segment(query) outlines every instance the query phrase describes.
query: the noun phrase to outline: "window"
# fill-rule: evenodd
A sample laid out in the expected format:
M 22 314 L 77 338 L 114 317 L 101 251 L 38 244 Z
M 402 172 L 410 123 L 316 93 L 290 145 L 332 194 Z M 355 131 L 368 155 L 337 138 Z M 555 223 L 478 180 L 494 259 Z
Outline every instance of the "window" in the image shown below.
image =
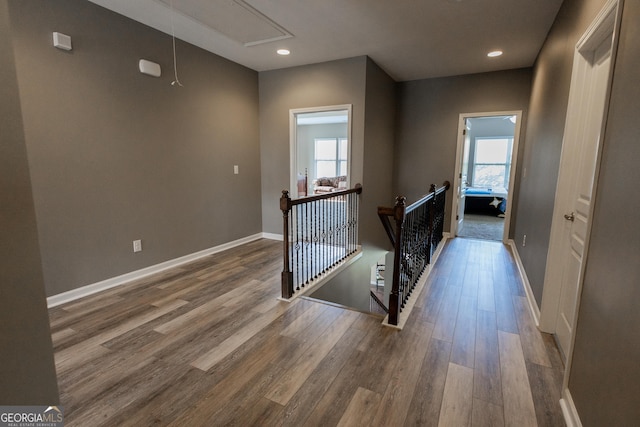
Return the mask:
M 314 154 L 315 166 L 315 178 L 341 176 L 347 176 L 347 170 L 348 140 L 345 138 L 315 138 L 315 150 Z
M 475 138 L 475 153 L 473 171 L 473 179 L 472 184 L 474 187 L 487 188 L 508 188 L 510 169 L 510 162 L 513 138 L 509 137 L 501 138 L 492 137 L 490 138 Z

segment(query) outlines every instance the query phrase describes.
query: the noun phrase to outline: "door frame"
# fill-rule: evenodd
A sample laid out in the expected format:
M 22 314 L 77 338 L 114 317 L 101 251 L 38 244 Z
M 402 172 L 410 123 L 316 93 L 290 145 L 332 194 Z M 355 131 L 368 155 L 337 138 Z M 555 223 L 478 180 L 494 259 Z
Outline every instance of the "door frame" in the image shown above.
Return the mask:
M 577 286 L 571 337 L 565 356 L 565 367 L 560 404 L 566 421 L 573 425 L 582 425 L 569 390 L 569 382 L 579 314 L 580 303 L 584 280 L 584 275 L 588 261 L 590 240 L 593 222 L 593 215 L 597 197 L 597 186 L 601 163 L 603 143 L 606 132 L 607 118 L 618 44 L 623 0 L 609 0 L 587 29 L 576 45 L 574 52 L 573 67 L 565 127 L 562 153 L 552 221 L 551 234 L 544 280 L 540 316 L 539 329 L 545 332 L 554 333 L 560 308 L 559 300 L 562 289 L 561 283 L 563 270 L 558 259 L 563 247 L 561 236 L 565 221 L 564 217 L 566 206 L 565 201 L 569 196 L 570 187 L 567 182 L 562 183 L 561 178 L 570 171 L 563 170 L 566 139 L 572 130 L 572 126 L 579 126 L 580 114 L 584 108 L 580 94 L 584 80 L 584 67 L 587 61 L 583 56 L 583 52 L 594 51 L 606 38 L 611 37 L 611 58 L 598 144 L 592 185 L 591 202 L 585 233 L 585 240 Z
M 584 107 L 581 102 L 581 89 L 584 84 L 583 67 L 587 61 L 582 54 L 587 51 L 592 51 L 607 37 L 612 33 L 611 61 L 608 86 L 603 114 L 595 166 L 590 214 L 587 226 L 582 265 L 579 281 L 574 322 L 574 331 L 577 319 L 584 272 L 588 259 L 588 253 L 594 203 L 597 196 L 597 183 L 601 161 L 602 143 L 606 128 L 606 122 L 618 37 L 618 29 L 622 10 L 618 6 L 620 0 L 610 0 L 587 29 L 575 47 L 571 82 L 558 180 L 556 191 L 544 281 L 539 322 L 539 329 L 545 332 L 554 333 L 558 314 L 563 267 L 558 260 L 564 245 L 560 237 L 566 221 L 563 217 L 567 208 L 566 200 L 569 196 L 570 187 L 566 181 L 566 175 L 574 172 L 562 167 L 567 164 L 567 135 L 571 133 L 574 126 L 579 126 L 580 112 Z M 575 333 L 566 355 L 566 366 L 569 367 Z
M 340 111 L 347 111 L 347 136 L 348 140 L 347 179 L 347 188 L 351 188 L 350 179 L 351 181 L 351 159 L 352 155 L 351 151 L 352 141 L 352 104 L 343 104 L 337 105 L 289 109 L 290 163 L 290 194 L 292 198 L 298 198 L 297 189 L 297 157 L 298 153 L 297 134 L 297 115 L 301 114 L 321 112 Z
M 508 233 L 510 227 L 512 212 L 513 196 L 517 165 L 518 157 L 518 151 L 522 121 L 522 110 L 511 110 L 509 111 L 481 112 L 475 113 L 461 113 L 459 116 L 458 125 L 456 158 L 453 188 L 456 193 L 452 200 L 452 211 L 450 231 L 452 237 L 457 236 L 457 226 L 458 222 L 456 217 L 460 200 L 459 190 L 461 177 L 462 158 L 464 153 L 464 144 L 465 136 L 464 131 L 466 128 L 465 121 L 469 118 L 487 117 L 494 116 L 516 116 L 516 121 L 514 129 L 513 142 L 511 156 L 511 165 L 509 177 L 509 192 L 507 200 L 502 242 L 507 243 L 509 238 Z

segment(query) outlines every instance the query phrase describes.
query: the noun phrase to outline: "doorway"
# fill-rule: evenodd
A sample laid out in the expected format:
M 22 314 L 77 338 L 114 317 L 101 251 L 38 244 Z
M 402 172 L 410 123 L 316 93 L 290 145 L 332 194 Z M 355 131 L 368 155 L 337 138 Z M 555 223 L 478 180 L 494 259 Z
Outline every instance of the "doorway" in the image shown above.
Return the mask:
M 290 145 L 291 197 L 297 198 L 343 189 L 350 188 L 350 173 L 351 105 L 338 105 L 290 110 Z
M 455 181 L 456 196 L 453 201 L 452 218 L 452 235 L 456 236 L 488 240 L 507 241 L 512 199 L 510 195 L 515 177 L 518 141 L 520 129 L 521 111 L 510 111 L 506 112 L 460 114 Z
M 555 199 L 540 315 L 540 329 L 554 334 L 566 365 L 570 367 L 570 358 L 591 228 L 591 219 L 596 188 L 606 108 L 608 101 L 613 52 L 615 44 L 614 32 L 619 15 L 616 0 L 608 3 L 577 44 L 575 51 L 559 173 Z

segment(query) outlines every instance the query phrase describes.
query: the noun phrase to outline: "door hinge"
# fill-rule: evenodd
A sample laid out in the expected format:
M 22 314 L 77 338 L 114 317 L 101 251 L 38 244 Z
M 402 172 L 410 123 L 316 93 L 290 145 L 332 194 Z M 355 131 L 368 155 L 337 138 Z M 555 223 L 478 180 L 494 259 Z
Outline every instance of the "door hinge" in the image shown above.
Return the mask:
M 458 222 L 459 218 L 459 215 L 456 215 L 456 219 Z
M 466 129 L 467 128 L 463 129 L 463 135 L 466 135 Z

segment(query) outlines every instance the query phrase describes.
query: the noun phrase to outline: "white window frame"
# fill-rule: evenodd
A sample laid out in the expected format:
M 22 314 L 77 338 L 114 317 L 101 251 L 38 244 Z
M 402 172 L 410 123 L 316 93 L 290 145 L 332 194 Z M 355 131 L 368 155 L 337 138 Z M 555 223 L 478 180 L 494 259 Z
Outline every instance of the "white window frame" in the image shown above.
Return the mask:
M 511 170 L 511 155 L 513 147 L 514 138 L 510 136 L 492 136 L 488 137 L 476 137 L 474 143 L 474 154 L 472 182 L 472 187 L 483 188 L 486 186 L 476 185 L 476 166 L 505 166 L 504 180 L 501 186 L 508 190 Z M 506 157 L 504 162 L 494 163 L 477 162 L 478 146 L 479 146 L 478 142 L 484 140 L 502 140 L 500 139 L 507 140 L 507 144 Z
M 348 138 L 342 137 L 319 137 L 314 139 L 314 174 L 316 179 L 320 178 L 325 176 L 319 176 L 318 171 L 318 162 L 323 161 L 331 161 L 335 162 L 335 174 L 326 177 L 334 177 L 340 176 L 340 165 L 343 161 L 345 164 L 345 169 L 349 169 L 348 168 L 349 143 Z M 336 149 L 335 156 L 331 159 L 319 159 L 316 157 L 317 149 L 317 145 L 319 141 L 326 141 L 331 140 L 335 142 Z M 341 158 L 341 152 L 340 147 L 342 142 L 346 143 L 347 158 Z M 345 171 L 344 175 L 347 175 L 347 171 Z

